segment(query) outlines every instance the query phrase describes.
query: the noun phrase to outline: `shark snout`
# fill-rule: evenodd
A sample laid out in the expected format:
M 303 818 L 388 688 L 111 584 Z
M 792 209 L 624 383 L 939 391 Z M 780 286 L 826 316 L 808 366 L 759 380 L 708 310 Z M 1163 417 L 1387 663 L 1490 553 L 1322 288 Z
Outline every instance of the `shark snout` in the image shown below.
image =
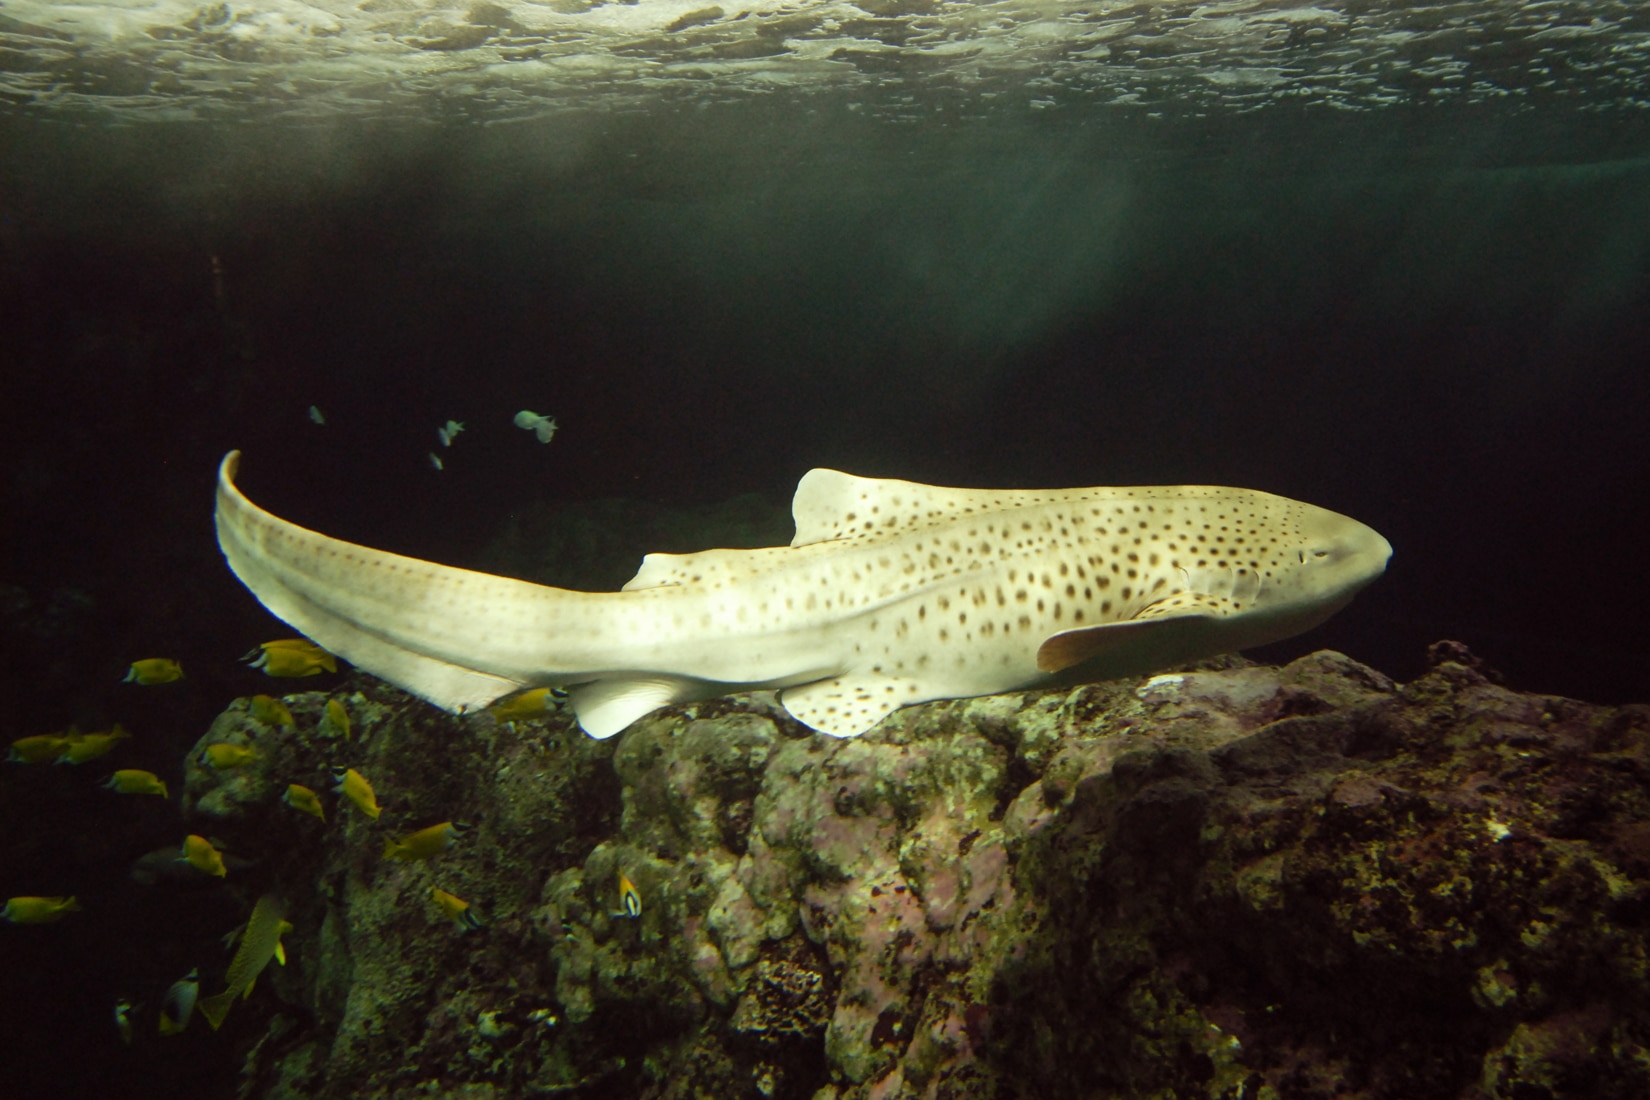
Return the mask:
M 1303 550 L 1303 564 L 1320 572 L 1328 583 L 1327 587 L 1355 590 L 1363 587 L 1383 574 L 1392 554 L 1392 547 L 1386 538 L 1369 526 L 1339 514 L 1325 512 L 1321 530 L 1307 540 Z

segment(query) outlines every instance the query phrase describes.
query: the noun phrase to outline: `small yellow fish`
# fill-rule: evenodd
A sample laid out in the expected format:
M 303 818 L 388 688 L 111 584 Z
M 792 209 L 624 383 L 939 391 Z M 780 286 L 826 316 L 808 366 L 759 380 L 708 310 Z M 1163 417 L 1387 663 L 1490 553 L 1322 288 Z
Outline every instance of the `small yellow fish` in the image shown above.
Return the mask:
M 442 822 L 406 835 L 399 840 L 385 839 L 384 858 L 404 861 L 428 860 L 448 850 L 454 840 L 470 829 L 470 825 L 457 822 Z
M 131 1017 L 136 1007 L 127 999 L 117 999 L 114 1010 L 114 1022 L 123 1043 L 129 1046 L 132 1041 L 133 1031 Z
M 253 696 L 248 709 L 253 718 L 264 725 L 292 727 L 296 725 L 292 713 L 285 703 L 268 695 L 259 694 Z
M 256 903 L 252 914 L 239 936 L 239 946 L 226 975 L 227 987 L 224 992 L 201 1000 L 198 1007 L 214 1031 L 219 1028 L 237 996 L 249 996 L 258 976 L 272 958 L 284 964 L 285 954 L 280 938 L 294 926 L 284 919 L 284 904 L 273 895 L 264 895 Z
M 72 731 L 66 736 L 67 744 L 58 759 L 59 763 L 80 764 L 104 756 L 113 749 L 119 741 L 128 739 L 131 735 L 117 722 L 109 731 L 84 734 Z
M 341 794 L 372 819 L 377 819 L 381 812 L 370 784 L 363 775 L 354 769 L 334 768 L 333 773 L 336 783 L 333 792 Z
M 551 688 L 538 688 L 509 696 L 487 707 L 487 712 L 500 722 L 509 722 L 525 720 L 548 713 Z
M 326 654 L 324 648 L 306 637 L 289 637 L 274 640 L 260 644 L 258 648 L 249 652 L 243 660 L 250 660 L 258 651 L 281 648 L 305 650 L 317 654 Z
M 622 871 L 618 875 L 618 888 L 621 908 L 610 915 L 633 919 L 640 917 L 642 910 L 642 900 L 639 891 Z
M 258 758 L 258 752 L 250 747 L 228 743 L 213 743 L 204 747 L 199 756 L 200 763 L 216 769 L 225 769 L 245 766 Z
M 74 896 L 21 896 L 10 898 L 0 910 L 0 918 L 15 924 L 44 924 L 56 922 L 69 913 L 78 911 L 82 908 Z
M 431 896 L 446 916 L 451 919 L 463 930 L 476 930 L 482 926 L 482 922 L 477 918 L 468 902 L 452 894 L 432 886 Z
M 203 873 L 217 877 L 226 877 L 226 870 L 221 853 L 206 838 L 190 833 L 183 842 L 181 862 L 186 862 Z
M 282 800 L 289 806 L 299 811 L 311 814 L 325 822 L 324 809 L 315 791 L 305 786 L 297 784 L 289 784 Z
M 160 1035 L 169 1036 L 178 1034 L 185 1030 L 192 1017 L 198 997 L 199 982 L 197 969 L 192 968 L 186 976 L 167 989 L 160 1006 L 158 1027 Z
M 65 734 L 44 734 L 26 737 L 13 741 L 7 759 L 12 762 L 33 763 L 40 763 L 57 760 L 64 755 L 70 743 L 69 735 Z
M 291 678 L 312 676 L 322 671 L 337 672 L 336 658 L 330 653 L 306 639 L 283 639 L 265 643 L 245 657 L 253 668 L 260 669 L 270 676 Z
M 114 772 L 104 786 L 121 794 L 154 794 L 164 798 L 169 797 L 166 785 L 158 776 L 149 771 L 137 769 L 122 769 Z
M 347 742 L 351 732 L 351 724 L 349 714 L 343 703 L 336 698 L 328 698 L 324 708 L 325 717 Z
M 184 674 L 178 661 L 165 658 L 152 658 L 133 662 L 123 682 L 137 683 L 143 685 L 154 685 L 174 682 L 183 678 Z

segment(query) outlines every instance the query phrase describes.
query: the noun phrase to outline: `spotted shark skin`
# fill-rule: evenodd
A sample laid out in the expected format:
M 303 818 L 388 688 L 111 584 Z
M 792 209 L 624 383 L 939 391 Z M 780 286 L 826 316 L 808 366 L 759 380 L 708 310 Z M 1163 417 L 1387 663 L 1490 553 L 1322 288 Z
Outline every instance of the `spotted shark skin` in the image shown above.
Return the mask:
M 621 592 L 582 593 L 431 563 L 336 540 L 279 519 L 254 505 L 234 485 L 240 454 L 232 451 L 220 465 L 216 514 L 218 541 L 232 570 L 273 614 L 351 663 L 451 712 L 467 712 L 515 691 L 547 685 L 568 687 L 582 728 L 595 737 L 609 737 L 658 707 L 748 690 L 778 690 L 784 707 L 802 723 L 836 737 L 862 734 L 900 706 L 1035 687 L 1059 674 L 1096 680 L 1134 675 L 1289 637 L 1320 624 L 1384 571 L 1392 548 L 1374 529 L 1332 511 L 1258 491 L 1210 486 L 1107 487 L 1059 490 L 970 490 L 812 470 L 801 479 L 792 504 L 797 534 L 789 547 L 649 555 Z

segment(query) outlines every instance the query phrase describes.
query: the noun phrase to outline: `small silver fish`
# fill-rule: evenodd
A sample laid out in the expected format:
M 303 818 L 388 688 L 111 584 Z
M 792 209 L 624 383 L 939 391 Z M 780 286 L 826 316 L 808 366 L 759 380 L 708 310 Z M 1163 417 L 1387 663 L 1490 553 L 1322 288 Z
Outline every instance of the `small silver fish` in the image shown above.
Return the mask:
M 529 410 L 521 410 L 514 416 L 514 424 L 520 428 L 533 431 L 541 443 L 550 443 L 559 427 L 555 418 L 551 416 L 542 416 Z
M 133 1003 L 125 998 L 117 1000 L 114 1010 L 114 1021 L 123 1043 L 128 1046 L 132 1043 L 133 1031 L 131 1017 L 135 1010 Z
M 433 452 L 428 453 L 429 461 L 435 470 L 440 471 L 444 470 L 444 465 L 440 457 Z
M 308 409 L 308 415 L 310 420 L 317 425 L 324 426 L 326 422 L 324 415 L 318 407 L 312 404 Z
M 438 428 L 438 435 L 444 447 L 450 447 L 454 438 L 465 429 L 465 424 L 449 419 L 444 426 Z

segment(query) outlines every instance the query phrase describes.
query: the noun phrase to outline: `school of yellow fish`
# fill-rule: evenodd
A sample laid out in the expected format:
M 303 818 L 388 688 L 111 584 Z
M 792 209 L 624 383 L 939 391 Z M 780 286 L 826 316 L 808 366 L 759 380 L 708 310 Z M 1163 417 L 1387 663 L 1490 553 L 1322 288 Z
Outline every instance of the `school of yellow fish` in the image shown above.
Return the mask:
M 197 1008 L 214 1031 L 221 1026 L 235 1000 L 249 996 L 257 979 L 271 960 L 285 965 L 284 935 L 293 928 L 280 897 L 268 893 L 258 899 L 246 923 L 230 935 L 239 945 L 226 972 L 224 991 L 201 999 L 197 968 L 170 986 L 159 1000 L 157 1031 L 162 1037 L 183 1033 Z M 61 733 L 26 736 L 12 742 L 7 760 L 24 764 L 85 764 L 107 755 L 131 736 L 118 722 L 107 731 L 84 733 L 73 726 Z M 337 657 L 306 639 L 290 638 L 263 643 L 242 658 L 250 667 L 273 677 L 296 678 L 337 671 Z M 472 827 L 464 822 L 444 821 L 384 841 L 383 859 L 423 863 L 446 853 Z M 0 910 L 0 920 L 19 925 L 50 925 L 84 909 L 76 896 L 26 896 L 11 896 Z M 222 851 L 207 837 L 191 833 L 183 839 L 176 861 L 207 877 L 223 879 L 231 873 Z M 382 814 L 369 779 L 354 768 L 336 767 L 332 792 L 375 822 Z M 487 710 L 500 723 L 516 723 L 548 713 L 552 690 L 541 688 L 503 699 Z M 150 770 L 115 769 L 101 785 L 121 795 L 152 795 L 169 800 L 167 782 Z M 207 744 L 197 755 L 197 764 L 216 771 L 245 767 L 260 758 L 255 746 L 223 742 Z M 133 661 L 124 682 L 147 686 L 175 683 L 185 677 L 180 662 L 167 657 Z M 484 926 L 469 902 L 432 884 L 429 895 L 439 912 L 462 932 Z M 274 728 L 296 726 L 296 721 L 285 701 L 259 693 L 248 700 L 247 713 L 259 724 Z M 327 821 L 326 809 L 316 790 L 290 782 L 280 800 L 291 809 Z M 348 742 L 352 723 L 344 702 L 331 696 L 324 705 L 320 721 L 336 737 Z M 633 919 L 641 917 L 641 894 L 621 871 L 617 885 L 619 907 L 612 916 Z M 132 1043 L 136 1005 L 124 997 L 116 1002 L 113 1017 L 121 1042 Z

